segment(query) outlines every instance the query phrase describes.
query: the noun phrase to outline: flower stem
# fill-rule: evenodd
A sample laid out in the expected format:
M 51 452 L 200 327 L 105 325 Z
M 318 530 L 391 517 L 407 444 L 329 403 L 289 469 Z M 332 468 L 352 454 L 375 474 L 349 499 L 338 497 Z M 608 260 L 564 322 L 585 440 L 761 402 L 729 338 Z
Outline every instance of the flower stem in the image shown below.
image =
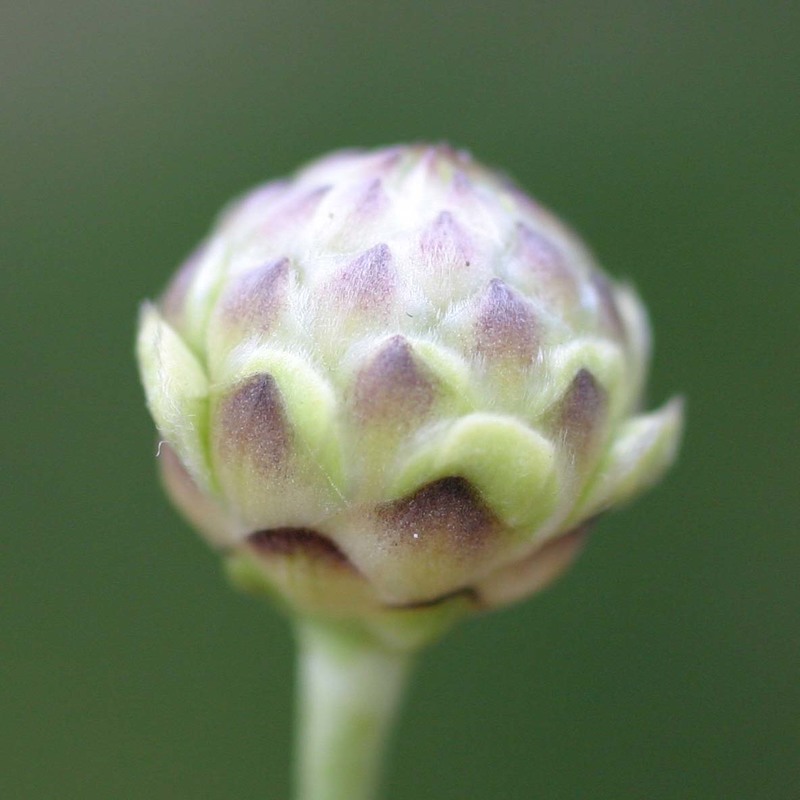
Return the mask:
M 297 627 L 299 654 L 297 767 L 297 800 L 375 800 L 384 746 L 398 707 L 411 659 L 409 653 L 387 650 L 373 640 L 321 624 L 302 620 Z

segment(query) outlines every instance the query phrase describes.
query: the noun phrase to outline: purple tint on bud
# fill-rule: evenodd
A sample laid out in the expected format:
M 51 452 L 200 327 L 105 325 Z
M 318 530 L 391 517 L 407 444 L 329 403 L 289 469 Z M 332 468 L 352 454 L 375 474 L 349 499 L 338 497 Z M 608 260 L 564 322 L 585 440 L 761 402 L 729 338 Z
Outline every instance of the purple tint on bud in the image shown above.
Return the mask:
M 229 213 L 235 216 L 250 215 L 265 215 L 282 199 L 288 194 L 291 188 L 291 182 L 287 180 L 276 180 L 255 189 L 234 204 Z
M 388 148 L 383 156 L 381 157 L 376 166 L 376 170 L 386 172 L 392 172 L 397 165 L 405 156 L 404 148 L 400 147 L 396 147 L 392 148 Z
M 159 445 L 159 459 L 163 481 L 174 503 L 189 520 L 215 543 L 222 543 L 228 540 L 229 521 L 223 505 L 219 503 L 205 491 L 199 487 L 173 449 L 167 442 L 161 441 Z
M 621 342 L 627 341 L 627 332 L 614 296 L 612 287 L 608 279 L 598 270 L 593 270 L 590 280 L 598 299 L 601 317 L 605 324 Z
M 365 367 L 360 370 L 356 378 L 354 398 L 355 411 L 362 419 L 379 421 L 386 417 L 409 423 L 423 416 L 432 406 L 435 396 L 434 386 L 416 361 L 411 347 L 403 336 L 397 335 L 387 341 Z
M 442 211 L 434 221 L 423 232 L 420 243 L 420 249 L 423 257 L 426 261 L 439 269 L 443 267 L 470 267 L 471 253 L 472 247 L 467 235 L 454 219 L 450 211 Z
M 423 165 L 437 176 L 442 163 L 447 163 L 456 168 L 461 168 L 466 167 L 472 163 L 471 155 L 466 151 L 457 149 L 448 143 L 442 142 L 432 145 L 427 145 L 422 148 L 421 161 Z
M 578 457 L 582 457 L 590 451 L 607 411 L 607 394 L 588 369 L 582 368 L 577 373 L 559 404 L 558 425 L 567 444 Z
M 392 256 L 389 247 L 383 243 L 375 246 L 360 255 L 337 274 L 332 281 L 330 287 L 336 297 L 343 305 L 359 311 L 385 313 L 391 307 L 396 283 L 396 277 L 392 264 Z
M 475 328 L 476 346 L 477 353 L 490 359 L 506 359 L 511 358 L 528 364 L 534 360 L 537 350 L 537 335 L 536 324 L 533 313 L 529 305 L 520 295 L 505 284 L 502 280 L 495 278 L 490 281 L 480 300 Z
M 425 485 L 409 496 L 378 506 L 377 511 L 378 520 L 391 541 L 408 545 L 416 543 L 423 547 L 445 545 L 457 553 L 465 554 L 481 546 L 501 531 L 501 524 L 469 481 L 461 477 L 446 477 Z
M 297 190 L 285 193 L 285 196 L 275 201 L 274 207 L 264 210 L 267 212 L 258 221 L 258 236 L 262 239 L 266 240 L 272 237 L 283 235 L 290 231 L 302 230 L 304 225 L 312 218 L 322 200 L 331 189 L 330 185 L 319 185 L 311 190 L 298 194 Z
M 518 223 L 516 227 L 517 238 L 516 245 L 516 252 L 519 259 L 519 278 L 524 285 L 530 284 L 531 290 L 547 301 L 557 302 L 561 307 L 570 307 L 578 302 L 579 294 L 576 275 L 568 265 L 564 254 L 550 238 L 522 223 Z
M 531 268 L 549 273 L 561 274 L 564 269 L 564 259 L 563 255 L 551 240 L 522 223 L 517 223 L 517 233 L 521 251 Z
M 369 183 L 361 196 L 357 198 L 355 205 L 355 213 L 366 216 L 378 213 L 384 207 L 388 201 L 380 179 L 375 179 Z
M 277 180 L 256 188 L 243 197 L 238 199 L 224 210 L 221 222 L 221 229 L 244 231 L 256 228 L 284 203 L 292 191 L 291 182 L 286 180 Z
M 474 185 L 467 173 L 463 169 L 458 169 L 454 172 L 452 182 L 453 188 L 457 195 L 465 196 L 474 190 Z
M 339 231 L 337 235 L 345 241 L 352 241 L 354 233 L 360 234 L 362 243 L 376 240 L 369 233 L 376 225 L 380 225 L 384 218 L 384 213 L 391 204 L 380 177 L 375 177 L 367 180 L 361 180 L 349 187 L 342 193 L 336 196 L 336 202 L 329 205 L 327 210 L 328 221 L 332 226 L 331 230 Z
M 237 459 L 244 458 L 257 470 L 272 474 L 281 467 L 289 455 L 292 442 L 291 428 L 285 413 L 281 392 L 273 377 L 267 373 L 249 377 L 235 387 L 222 401 L 217 413 L 217 422 L 214 429 L 216 451 L 222 459 L 235 463 Z
M 234 282 L 226 289 L 221 302 L 222 313 L 231 323 L 243 323 L 264 333 L 270 329 L 276 317 L 285 304 L 290 268 L 289 259 L 280 258 L 247 273 Z
M 286 212 L 304 215 L 310 215 L 314 211 L 321 201 L 330 191 L 332 187 L 329 185 L 321 185 L 301 196 L 287 206 Z
M 182 265 L 169 283 L 160 300 L 160 310 L 166 321 L 175 327 L 179 327 L 183 312 L 185 301 L 204 256 L 207 251 L 207 244 L 203 243 L 192 252 Z

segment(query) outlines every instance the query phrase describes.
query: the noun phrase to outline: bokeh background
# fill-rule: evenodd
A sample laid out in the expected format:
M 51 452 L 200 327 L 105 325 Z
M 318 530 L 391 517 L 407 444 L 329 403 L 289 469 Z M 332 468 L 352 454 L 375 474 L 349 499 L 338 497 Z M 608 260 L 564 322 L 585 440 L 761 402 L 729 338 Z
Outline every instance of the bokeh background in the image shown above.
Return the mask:
M 288 625 L 270 608 L 228 589 L 215 558 L 169 508 L 156 481 L 153 433 L 135 373 L 132 350 L 137 303 L 157 292 L 229 197 L 335 147 L 448 138 L 503 169 L 581 230 L 610 272 L 633 279 L 650 306 L 656 335 L 651 404 L 680 391 L 688 397 L 688 429 L 680 463 L 664 484 L 630 508 L 604 519 L 581 562 L 561 583 L 535 601 L 462 626 L 422 658 L 397 735 L 386 779 L 386 800 L 549 799 L 787 800 L 797 797 L 800 775 L 798 460 L 798 179 L 800 175 L 800 5 L 780 2 L 515 2 L 247 1 L 11 0 L 0 5 L 0 157 L 3 497 L 0 620 L 0 796 L 14 800 L 289 798 L 293 653 Z

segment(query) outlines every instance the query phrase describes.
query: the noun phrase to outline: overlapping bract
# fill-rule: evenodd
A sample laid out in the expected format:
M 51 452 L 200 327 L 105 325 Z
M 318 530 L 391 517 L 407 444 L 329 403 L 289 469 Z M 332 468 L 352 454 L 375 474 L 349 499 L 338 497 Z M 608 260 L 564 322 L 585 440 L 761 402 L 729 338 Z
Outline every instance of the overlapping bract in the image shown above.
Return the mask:
M 400 621 L 450 607 L 492 606 L 514 601 L 538 589 L 570 563 L 593 516 L 656 481 L 674 458 L 682 416 L 675 400 L 656 413 L 639 413 L 650 343 L 646 315 L 634 291 L 605 277 L 574 233 L 509 182 L 447 147 L 415 146 L 335 154 L 311 164 L 289 181 L 267 184 L 230 206 L 200 249 L 182 267 L 158 303 L 143 308 L 138 343 L 140 366 L 151 412 L 166 444 L 162 461 L 167 488 L 179 507 L 211 541 L 229 553 L 240 580 L 265 584 L 302 611 L 346 618 Z

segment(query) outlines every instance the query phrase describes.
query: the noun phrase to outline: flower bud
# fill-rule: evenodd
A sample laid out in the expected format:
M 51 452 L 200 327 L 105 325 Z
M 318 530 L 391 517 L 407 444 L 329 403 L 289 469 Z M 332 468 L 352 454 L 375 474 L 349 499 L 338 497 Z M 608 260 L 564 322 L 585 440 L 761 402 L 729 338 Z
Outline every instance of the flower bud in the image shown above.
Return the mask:
M 291 178 L 256 189 L 226 210 L 201 248 L 181 268 L 158 302 L 142 307 L 137 353 L 149 407 L 163 441 L 161 464 L 167 491 L 186 517 L 227 557 L 231 573 L 242 585 L 265 589 L 300 613 L 360 625 L 396 646 L 412 646 L 467 610 L 489 608 L 518 600 L 540 589 L 565 568 L 578 552 L 594 517 L 657 481 L 675 457 L 683 417 L 679 400 L 646 414 L 640 408 L 651 340 L 645 311 L 633 290 L 606 277 L 574 233 L 508 181 L 448 147 L 415 146 L 328 155 Z

